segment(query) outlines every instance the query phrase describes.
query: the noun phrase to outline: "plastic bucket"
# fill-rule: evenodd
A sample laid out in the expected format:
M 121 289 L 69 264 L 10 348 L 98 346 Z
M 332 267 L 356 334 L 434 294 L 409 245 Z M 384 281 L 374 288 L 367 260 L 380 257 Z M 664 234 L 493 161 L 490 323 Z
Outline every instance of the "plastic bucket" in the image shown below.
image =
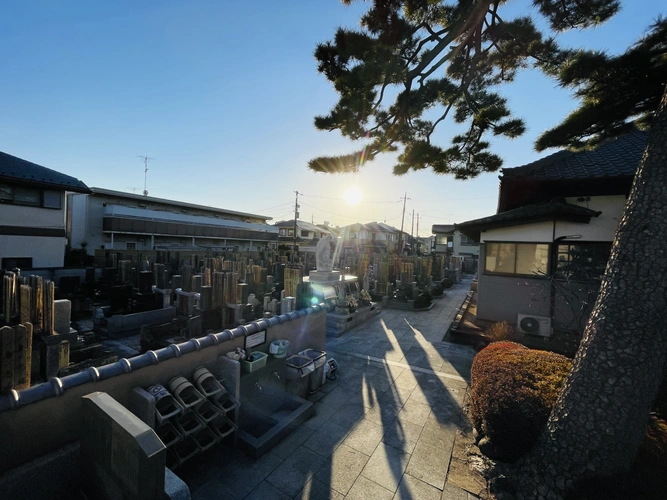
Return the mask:
M 287 391 L 290 393 L 302 398 L 306 398 L 309 391 L 309 376 L 314 370 L 314 364 L 310 358 L 298 355 L 294 355 L 286 358 L 286 367 Z
M 286 355 L 288 349 L 291 345 L 289 341 L 285 340 L 276 340 L 270 343 L 269 352 L 276 358 L 284 358 Z
M 326 362 L 326 351 L 322 351 L 313 349 L 307 349 L 298 353 L 300 355 L 312 359 L 314 368 L 313 372 L 309 376 L 309 381 L 308 390 L 310 394 L 312 394 L 320 390 L 323 382 L 324 370 L 324 366 Z

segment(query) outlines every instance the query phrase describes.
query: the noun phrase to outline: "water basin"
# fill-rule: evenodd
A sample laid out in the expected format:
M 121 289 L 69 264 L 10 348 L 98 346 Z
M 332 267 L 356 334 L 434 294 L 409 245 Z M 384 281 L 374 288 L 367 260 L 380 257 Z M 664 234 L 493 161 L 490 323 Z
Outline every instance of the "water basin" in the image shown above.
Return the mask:
M 293 431 L 313 414 L 313 404 L 285 390 L 284 361 L 280 362 L 272 368 L 268 366 L 255 374 L 249 374 L 243 377 L 241 383 L 241 402 L 239 420 L 238 445 L 246 454 L 256 459 L 260 457 Z

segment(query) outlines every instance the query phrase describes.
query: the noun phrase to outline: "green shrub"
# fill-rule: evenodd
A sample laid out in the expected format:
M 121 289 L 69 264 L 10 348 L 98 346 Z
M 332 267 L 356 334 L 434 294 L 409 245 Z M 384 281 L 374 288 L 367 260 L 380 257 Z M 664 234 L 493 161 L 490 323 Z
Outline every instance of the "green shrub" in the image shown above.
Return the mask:
M 427 307 L 431 304 L 432 300 L 432 297 L 430 293 L 426 291 L 424 291 L 415 299 L 414 303 L 414 307 L 417 308 L 423 308 Z
M 444 289 L 441 285 L 437 284 L 432 287 L 430 292 L 432 296 L 440 296 L 444 293 Z
M 440 282 L 443 288 L 446 289 L 451 288 L 454 284 L 453 280 L 450 278 L 445 278 Z
M 549 352 L 529 349 L 522 345 L 510 342 L 496 342 L 491 344 L 476 355 L 471 369 L 471 418 L 476 429 L 485 436 L 510 459 L 514 459 L 529 450 L 535 443 L 563 386 L 566 377 L 571 367 L 571 361 L 564 356 Z

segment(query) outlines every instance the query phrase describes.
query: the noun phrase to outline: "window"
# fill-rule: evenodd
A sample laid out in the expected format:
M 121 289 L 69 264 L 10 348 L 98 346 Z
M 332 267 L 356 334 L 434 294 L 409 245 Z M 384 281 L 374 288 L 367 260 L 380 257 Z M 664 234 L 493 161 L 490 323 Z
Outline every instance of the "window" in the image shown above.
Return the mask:
M 542 275 L 546 275 L 548 267 L 549 244 L 525 243 L 502 243 L 490 242 L 486 244 L 486 253 L 485 272 L 491 274 Z
M 308 231 L 303 231 L 302 229 L 301 233 L 301 237 L 303 238 L 307 238 L 310 237 L 310 232 Z
M 437 235 L 436 238 L 436 244 L 439 245 L 446 245 L 448 241 L 448 236 L 444 235 Z
M 462 235 L 461 236 L 461 245 L 475 245 L 476 243 L 471 239 L 466 236 Z
M 62 201 L 61 192 L 49 190 L 45 190 L 43 193 L 43 208 L 49 208 L 58 209 L 62 208 Z
M 127 242 L 126 245 L 126 250 L 136 250 L 136 243 L 134 242 Z
M 17 186 L 5 184 L 0 184 L 0 203 L 49 208 L 62 209 L 62 194 L 60 191 L 48 190 L 42 190 L 35 188 L 21 186 Z
M 554 272 L 556 279 L 580 281 L 600 280 L 604 272 L 610 255 L 612 243 L 584 243 L 568 244 L 559 244 L 556 249 L 557 253 Z

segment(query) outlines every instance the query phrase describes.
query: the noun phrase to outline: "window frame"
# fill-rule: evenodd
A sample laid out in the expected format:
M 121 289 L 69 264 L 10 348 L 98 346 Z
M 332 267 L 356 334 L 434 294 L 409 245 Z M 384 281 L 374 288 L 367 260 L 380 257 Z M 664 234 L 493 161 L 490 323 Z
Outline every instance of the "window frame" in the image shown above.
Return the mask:
M 582 282 L 601 281 L 611 254 L 613 242 L 597 241 L 573 241 L 555 241 L 552 253 L 551 273 L 555 280 L 562 282 Z M 594 259 L 600 257 L 603 252 L 601 248 L 603 246 L 608 247 L 608 253 L 604 252 L 606 255 L 606 259 L 604 265 L 600 265 L 600 260 L 597 261 L 601 270 L 599 276 L 592 276 L 595 265 L 585 270 L 586 275 L 584 277 L 573 274 L 577 271 L 571 271 L 571 276 L 564 276 L 558 271 L 559 267 L 559 262 L 568 262 L 560 260 L 560 255 L 571 255 L 569 250 L 562 253 L 560 247 L 564 246 L 570 247 L 586 247 L 594 249 L 594 253 L 590 258 Z
M 0 204 L 19 206 L 26 207 L 41 208 L 51 210 L 63 210 L 63 200 L 61 191 L 54 189 L 46 189 L 18 184 L 14 184 L 3 182 L 0 184 L 0 188 L 8 188 L 11 193 L 11 198 L 4 198 L 0 197 Z M 40 200 L 36 203 L 29 203 L 18 201 L 17 202 L 16 189 L 31 192 L 34 196 L 35 192 Z M 45 196 L 46 192 L 50 192 L 57 193 L 59 201 L 58 207 L 50 206 L 46 205 Z
M 483 270 L 485 275 L 495 276 L 520 277 L 538 279 L 548 279 L 551 275 L 553 256 L 552 257 L 553 246 L 553 242 L 547 242 L 541 241 L 537 242 L 529 241 L 492 241 L 484 241 L 484 263 Z M 517 249 L 517 245 L 547 245 L 547 261 L 545 266 L 546 272 L 543 274 L 530 274 L 516 273 L 518 252 Z M 489 255 L 489 244 L 497 244 L 501 245 L 508 244 L 514 245 L 514 268 L 515 272 L 496 272 L 488 270 L 486 262 Z

